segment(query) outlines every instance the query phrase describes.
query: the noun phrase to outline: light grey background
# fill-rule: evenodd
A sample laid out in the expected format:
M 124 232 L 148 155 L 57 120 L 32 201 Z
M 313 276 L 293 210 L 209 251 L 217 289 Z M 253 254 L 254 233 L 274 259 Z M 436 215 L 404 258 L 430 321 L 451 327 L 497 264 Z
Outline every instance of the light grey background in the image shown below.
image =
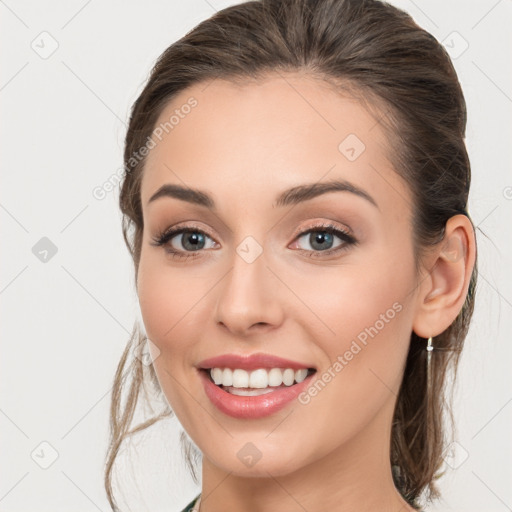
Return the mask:
M 0 79 L 2 162 L 0 204 L 2 264 L 0 270 L 1 333 L 2 337 L 0 416 L 1 438 L 0 511 L 109 511 L 103 487 L 103 464 L 107 443 L 109 399 L 114 371 L 138 311 L 131 260 L 122 240 L 117 192 L 106 192 L 122 166 L 122 148 L 129 108 L 141 90 L 154 61 L 162 51 L 199 22 L 235 1 L 90 1 L 48 2 L 0 0 L 2 65 Z M 511 0 L 449 1 L 404 0 L 391 2 L 409 12 L 417 22 L 449 47 L 466 96 L 469 115 L 467 141 L 473 172 L 470 213 L 478 229 L 480 275 L 476 312 L 461 364 L 455 411 L 460 437 L 452 455 L 447 455 L 448 471 L 441 481 L 444 499 L 431 511 L 503 512 L 512 508 L 512 378 L 511 374 L 512 260 L 511 224 L 512 214 L 511 136 L 512 84 L 510 69 L 512 6 Z M 198 492 L 182 462 L 178 445 L 179 424 L 173 419 L 136 438 L 129 451 L 132 458 L 120 457 L 127 504 L 123 510 L 178 512 Z M 92 191 L 102 186 L 106 197 L 97 200 Z M 45 236 L 58 250 L 49 253 Z

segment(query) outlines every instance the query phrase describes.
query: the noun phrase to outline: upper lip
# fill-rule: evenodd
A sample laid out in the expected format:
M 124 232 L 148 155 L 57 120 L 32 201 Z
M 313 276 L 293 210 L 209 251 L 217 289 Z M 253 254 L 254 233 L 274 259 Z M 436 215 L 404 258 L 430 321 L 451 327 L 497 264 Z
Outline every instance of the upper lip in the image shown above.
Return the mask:
M 196 365 L 199 369 L 225 368 L 251 370 L 262 368 L 279 368 L 304 369 L 314 368 L 312 365 L 295 361 L 264 353 L 259 353 L 248 355 L 233 354 L 225 354 L 203 360 Z

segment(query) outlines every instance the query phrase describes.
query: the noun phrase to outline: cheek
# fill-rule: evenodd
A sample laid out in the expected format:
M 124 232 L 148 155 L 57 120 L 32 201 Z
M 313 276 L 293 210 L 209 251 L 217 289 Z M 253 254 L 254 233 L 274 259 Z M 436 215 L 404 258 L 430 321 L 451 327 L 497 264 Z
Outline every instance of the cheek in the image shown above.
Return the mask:
M 303 290 L 298 293 L 309 298 L 307 303 L 312 305 L 323 325 L 321 340 L 322 348 L 328 357 L 328 364 L 332 365 L 341 356 L 343 360 L 343 373 L 351 373 L 351 382 L 364 386 L 378 383 L 380 378 L 393 389 L 399 385 L 404 359 L 407 353 L 412 326 L 412 307 L 414 296 L 411 292 L 414 284 L 414 267 L 412 257 L 397 259 L 394 254 L 387 254 L 387 259 L 381 256 L 359 265 L 343 269 L 338 273 L 332 273 L 329 278 L 321 281 L 329 284 L 322 287 L 313 287 L 308 279 L 302 280 Z
M 168 340 L 175 339 L 177 331 L 181 330 L 190 323 L 190 319 L 194 313 L 193 305 L 198 302 L 204 290 L 199 281 L 194 279 L 192 272 L 187 272 L 177 268 L 172 268 L 162 263 L 162 256 L 143 252 L 140 262 L 137 286 L 139 302 L 144 323 L 148 337 L 158 345 Z
M 319 383 L 310 387 L 302 397 L 301 419 L 307 431 L 322 429 L 324 438 L 339 441 L 346 440 L 360 432 L 379 412 L 384 406 L 394 400 L 399 391 L 405 359 L 407 354 L 412 320 L 410 302 L 406 301 L 410 286 L 412 273 L 408 275 L 408 268 L 405 264 L 401 273 L 393 272 L 384 265 L 373 265 L 360 272 L 355 268 L 329 280 L 329 292 L 309 286 L 303 290 L 308 292 L 308 303 L 313 304 L 323 323 L 329 325 L 330 331 L 322 329 L 323 335 L 313 337 L 324 355 L 324 363 L 318 374 Z M 336 415 L 329 412 L 330 422 L 321 424 L 325 411 L 335 411 Z
M 173 289 L 166 286 L 166 282 L 161 273 L 155 270 L 147 269 L 142 264 L 139 270 L 138 291 L 139 300 L 142 316 L 148 337 L 158 345 L 175 323 L 173 318 L 168 315 L 174 310 L 173 306 L 177 305 L 176 293 L 172 293 Z
M 183 391 L 179 383 L 190 382 L 195 370 L 193 366 L 200 356 L 197 341 L 204 337 L 204 330 L 211 315 L 211 308 L 205 305 L 208 299 L 207 294 L 214 284 L 210 279 L 205 279 L 192 269 L 172 267 L 164 263 L 161 255 L 141 254 L 137 285 L 140 308 L 147 336 L 151 340 L 150 349 L 154 345 L 152 353 L 155 368 L 161 387 L 173 409 L 182 410 Z M 195 382 L 195 375 L 191 380 Z
M 203 322 L 198 321 L 197 316 L 199 308 L 195 307 L 204 291 L 199 290 L 197 283 L 182 271 L 169 268 L 147 257 L 141 256 L 137 286 L 141 312 L 147 336 L 153 342 L 149 345 L 153 361 L 153 365 L 161 388 L 172 410 L 189 429 L 193 428 L 188 422 L 194 415 L 190 409 L 193 405 L 188 397 L 188 393 L 183 393 L 183 383 L 190 383 L 194 353 L 191 349 L 194 345 L 191 341 L 199 335 Z M 194 395 L 200 390 L 189 389 Z
M 337 269 L 321 269 L 315 278 L 310 272 L 295 281 L 295 291 L 298 296 L 306 298 L 306 302 L 323 325 L 322 336 L 326 339 L 331 339 L 332 347 L 338 347 L 339 343 L 359 337 L 363 340 L 369 328 L 374 334 L 376 328 L 382 339 L 387 338 L 387 333 L 396 328 L 396 324 L 405 319 L 401 312 L 412 299 L 413 278 L 412 261 L 396 260 L 388 256 L 388 258 L 373 258 L 368 261 L 359 261 L 353 265 L 341 266 Z

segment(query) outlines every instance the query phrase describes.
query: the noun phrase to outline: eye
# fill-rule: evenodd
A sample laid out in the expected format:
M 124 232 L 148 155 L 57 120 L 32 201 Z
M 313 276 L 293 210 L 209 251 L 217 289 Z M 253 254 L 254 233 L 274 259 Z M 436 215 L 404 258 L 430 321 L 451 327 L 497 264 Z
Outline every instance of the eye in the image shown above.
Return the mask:
M 313 250 L 301 248 L 299 243 L 299 250 L 307 253 L 311 257 L 323 257 L 334 254 L 347 249 L 349 246 L 357 243 L 356 239 L 346 231 L 331 224 L 324 224 L 315 226 L 305 231 L 300 233 L 297 239 L 298 244 L 302 239 L 306 244 L 310 244 Z M 336 237 L 341 241 L 338 244 L 334 245 Z
M 193 226 L 184 226 L 169 229 L 157 235 L 153 240 L 152 245 L 165 247 L 166 251 L 175 259 L 185 259 L 199 257 L 202 249 L 211 249 L 216 247 L 217 243 L 206 233 L 202 230 Z M 350 233 L 331 224 L 314 225 L 306 231 L 300 232 L 296 239 L 298 244 L 302 239 L 311 245 L 312 249 L 305 249 L 299 246 L 298 250 L 312 257 L 323 257 L 335 254 L 347 249 L 350 245 L 354 245 L 358 242 Z M 333 245 L 336 238 L 340 241 L 337 245 Z
M 172 228 L 157 235 L 153 240 L 152 246 L 165 246 L 166 251 L 171 254 L 174 258 L 182 258 L 186 259 L 190 257 L 195 257 L 195 254 L 187 254 L 201 251 L 203 249 L 213 248 L 212 244 L 208 245 L 207 240 L 208 238 L 215 246 L 216 242 L 203 231 L 192 226 Z

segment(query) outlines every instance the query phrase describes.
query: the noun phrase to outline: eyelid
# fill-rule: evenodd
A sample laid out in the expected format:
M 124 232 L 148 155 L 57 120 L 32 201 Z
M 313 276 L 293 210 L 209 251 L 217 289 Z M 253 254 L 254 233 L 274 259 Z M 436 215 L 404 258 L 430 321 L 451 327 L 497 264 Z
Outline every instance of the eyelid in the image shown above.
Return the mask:
M 169 234 L 172 234 L 172 238 L 183 232 L 194 231 L 194 230 L 203 233 L 215 241 L 215 237 L 212 235 L 208 229 L 194 223 L 194 221 L 184 221 L 160 231 L 152 238 L 155 243 L 151 245 L 158 245 L 157 241 L 165 237 Z
M 293 235 L 294 241 L 299 235 L 303 235 L 311 231 L 321 230 L 323 228 L 327 228 L 327 227 L 336 229 L 344 233 L 348 236 L 355 240 L 355 236 L 352 230 L 348 226 L 342 225 L 337 225 L 336 221 L 328 220 L 320 220 L 315 221 L 311 221 L 310 225 L 305 227 L 301 227 L 296 229 Z
M 309 225 L 296 228 L 292 236 L 294 241 L 299 235 L 303 235 L 313 230 L 317 230 L 326 227 L 333 227 L 345 233 L 355 239 L 353 231 L 345 225 L 341 226 L 336 226 L 332 220 L 323 220 L 318 221 L 310 221 Z M 175 236 L 181 233 L 177 233 L 180 229 L 187 230 L 191 230 L 195 229 L 207 235 L 215 241 L 215 238 L 208 229 L 201 226 L 193 221 L 184 221 L 163 230 L 155 238 L 159 238 L 166 235 L 167 233 L 171 233 Z

